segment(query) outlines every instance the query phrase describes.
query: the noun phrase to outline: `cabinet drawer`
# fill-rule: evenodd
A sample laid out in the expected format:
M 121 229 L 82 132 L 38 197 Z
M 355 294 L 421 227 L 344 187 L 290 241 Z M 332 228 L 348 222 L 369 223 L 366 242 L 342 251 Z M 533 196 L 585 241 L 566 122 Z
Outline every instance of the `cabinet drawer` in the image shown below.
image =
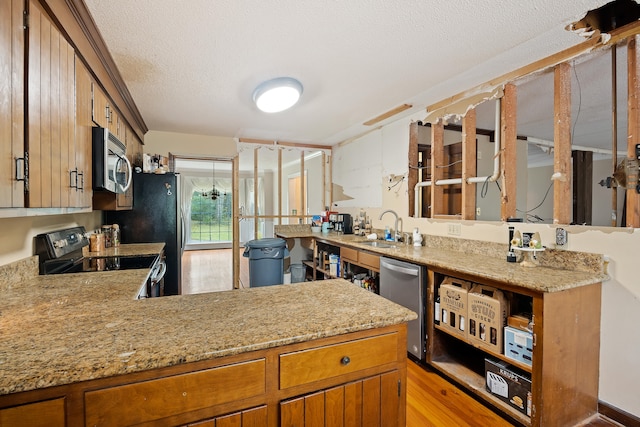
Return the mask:
M 397 361 L 398 349 L 398 337 L 396 332 L 379 336 L 352 341 L 344 343 L 294 352 L 280 355 L 280 388 L 284 389 L 295 386 L 338 376 Z
M 86 426 L 112 425 L 130 425 L 157 420 L 167 417 L 260 395 L 266 391 L 265 359 L 250 361 L 171 377 L 87 392 L 85 396 Z
M 358 263 L 363 266 L 368 267 L 379 272 L 380 268 L 380 256 L 371 254 L 364 252 L 359 252 L 358 257 Z
M 340 255 L 343 261 L 349 261 L 347 262 L 357 263 L 358 259 L 358 251 L 354 249 L 351 248 L 341 247 L 340 251 Z
M 65 398 L 58 398 L 58 399 L 28 404 L 0 410 L 0 426 L 11 426 L 50 427 L 65 426 Z

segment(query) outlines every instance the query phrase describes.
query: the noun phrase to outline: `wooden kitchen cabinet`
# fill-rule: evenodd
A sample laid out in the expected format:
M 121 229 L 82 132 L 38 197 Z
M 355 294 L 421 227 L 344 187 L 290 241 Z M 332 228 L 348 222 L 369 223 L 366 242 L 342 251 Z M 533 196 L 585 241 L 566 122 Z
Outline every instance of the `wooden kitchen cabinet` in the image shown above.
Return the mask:
M 380 271 L 380 255 L 373 254 L 355 249 L 346 247 L 341 247 L 340 250 L 341 261 L 344 263 L 349 263 L 354 264 L 379 273 Z
M 393 371 L 365 379 L 285 401 L 280 404 L 281 418 L 280 427 L 309 427 L 330 425 L 341 426 L 404 426 L 403 417 L 400 416 L 401 393 L 399 388 L 400 380 L 400 375 L 398 371 Z
M 93 125 L 91 115 L 91 91 L 92 79 L 89 72 L 80 59 L 76 57 L 75 66 L 76 94 L 76 117 L 75 140 L 75 167 L 71 171 L 70 188 L 74 191 L 75 201 L 74 207 L 92 207 L 92 129 Z
M 245 410 L 197 422 L 188 424 L 187 427 L 263 427 L 267 425 L 267 407 L 265 405 L 258 407 Z
M 92 112 L 91 116 L 94 123 L 99 126 L 105 128 L 109 128 L 109 103 L 106 95 L 94 80 L 91 87 L 92 99 Z
M 105 425 L 130 425 L 156 421 L 203 409 L 264 395 L 265 389 L 266 362 L 264 358 L 174 376 L 101 389 L 85 393 L 86 425 L 94 426 Z
M 28 12 L 28 96 L 27 100 L 28 134 L 28 160 L 27 207 L 50 208 L 74 206 L 74 198 L 69 184 L 72 170 L 75 165 L 75 52 L 44 10 L 38 1 L 30 0 Z
M 24 195 L 25 152 L 24 137 L 24 62 L 25 34 L 23 27 L 23 19 L 24 2 L 20 0 L 9 0 L 0 2 L 0 153 L 3 163 L 0 167 L 0 208 L 24 207 L 25 200 Z
M 12 427 L 13 426 L 46 427 L 63 427 L 66 425 L 65 418 L 65 399 L 59 398 L 35 403 L 26 404 L 0 410 L 0 426 Z
M 506 357 L 502 352 L 480 347 L 464 337 L 450 333 L 434 325 L 434 306 L 430 304 L 427 310 L 427 362 L 439 371 L 463 386 L 480 399 L 500 409 L 524 425 L 538 426 L 557 425 L 575 425 L 596 414 L 598 409 L 598 396 L 601 284 L 586 285 L 554 292 L 545 292 L 511 285 L 497 281 L 482 279 L 467 274 L 431 269 L 429 273 L 429 292 L 428 301 L 436 301 L 442 281 L 447 276 L 500 289 L 508 298 L 510 310 L 507 314 L 516 314 L 526 306 L 532 314 L 533 334 L 532 366 L 528 366 Z M 531 376 L 531 418 L 487 391 L 483 359 L 488 357 L 506 362 Z
M 119 114 L 115 107 L 111 102 L 105 93 L 95 81 L 92 84 L 92 106 L 92 119 L 95 124 L 101 127 L 109 129 L 110 133 L 114 134 L 120 141 L 124 143 L 126 138 L 125 129 L 126 124 Z
M 306 419 L 304 424 L 296 422 L 298 400 L 307 401 L 314 416 L 327 420 L 345 421 L 343 425 L 376 426 L 404 426 L 406 415 L 406 324 L 399 324 L 207 360 L 174 365 L 134 373 L 0 396 L 0 425 L 19 426 L 26 424 L 4 422 L 30 412 L 45 424 L 32 423 L 28 425 L 66 426 L 140 425 L 274 427 L 288 425 L 314 425 Z M 346 356 L 350 362 L 343 363 Z

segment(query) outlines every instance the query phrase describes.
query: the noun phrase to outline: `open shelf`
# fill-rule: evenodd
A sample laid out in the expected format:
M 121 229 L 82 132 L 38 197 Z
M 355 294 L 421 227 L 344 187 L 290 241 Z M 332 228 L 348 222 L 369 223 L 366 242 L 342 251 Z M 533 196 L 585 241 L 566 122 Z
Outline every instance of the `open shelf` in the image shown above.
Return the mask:
M 528 373 L 532 373 L 532 366 L 528 365 L 507 357 L 503 354 L 494 352 L 487 349 L 481 348 L 468 341 L 461 336 L 457 335 L 453 333 L 448 329 L 444 328 L 437 324 L 434 324 L 435 329 L 436 329 L 440 332 L 445 333 L 451 337 L 459 340 L 470 346 L 474 347 L 479 351 L 484 353 L 488 356 L 504 361 Z
M 485 368 L 484 361 L 485 357 L 493 357 L 495 356 L 464 342 L 449 333 L 445 334 L 443 330 L 437 329 L 435 339 L 436 343 L 430 364 L 436 369 L 463 386 L 475 395 L 499 409 L 523 425 L 531 425 L 531 418 L 522 413 L 493 395 L 486 389 Z

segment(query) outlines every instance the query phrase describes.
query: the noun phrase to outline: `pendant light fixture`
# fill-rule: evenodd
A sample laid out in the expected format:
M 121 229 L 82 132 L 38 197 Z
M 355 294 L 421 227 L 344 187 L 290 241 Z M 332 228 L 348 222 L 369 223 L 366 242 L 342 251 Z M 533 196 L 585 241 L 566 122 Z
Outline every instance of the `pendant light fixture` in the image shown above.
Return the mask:
M 280 112 L 290 108 L 297 103 L 303 91 L 302 84 L 296 79 L 289 77 L 280 77 L 265 82 L 259 85 L 255 90 L 253 94 L 253 99 L 257 107 L 263 112 L 272 113 Z
M 211 198 L 212 200 L 216 200 L 223 194 L 216 188 L 215 183 L 215 162 L 212 162 L 212 189 L 210 192 L 206 192 L 206 191 L 202 193 L 202 197 L 207 198 Z M 224 194 L 225 198 L 227 196 L 227 192 L 225 190 Z

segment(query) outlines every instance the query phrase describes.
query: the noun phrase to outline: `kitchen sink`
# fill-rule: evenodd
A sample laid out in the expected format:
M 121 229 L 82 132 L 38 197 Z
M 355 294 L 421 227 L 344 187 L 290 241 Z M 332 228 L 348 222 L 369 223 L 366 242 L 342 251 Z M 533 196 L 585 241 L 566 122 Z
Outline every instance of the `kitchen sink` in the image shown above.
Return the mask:
M 397 246 L 386 242 L 374 240 L 368 240 L 366 241 L 359 242 L 360 244 L 378 248 L 394 248 Z

